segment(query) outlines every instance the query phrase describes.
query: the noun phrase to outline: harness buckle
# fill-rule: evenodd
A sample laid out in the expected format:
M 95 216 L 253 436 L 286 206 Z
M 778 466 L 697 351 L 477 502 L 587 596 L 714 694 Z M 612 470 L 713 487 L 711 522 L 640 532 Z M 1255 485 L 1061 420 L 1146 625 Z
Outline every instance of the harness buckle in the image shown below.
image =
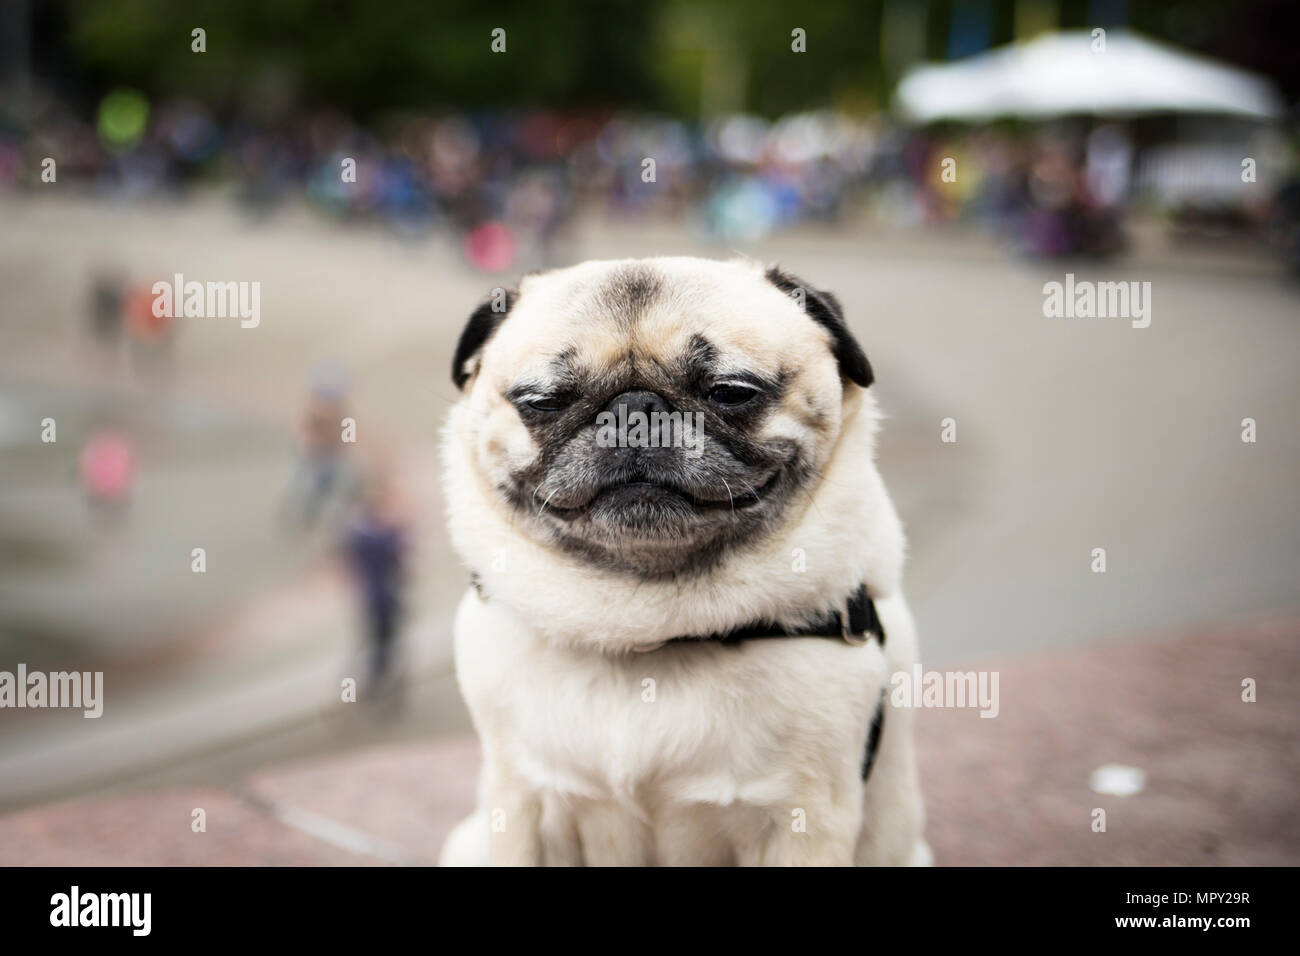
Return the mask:
M 844 641 L 853 646 L 862 646 L 868 643 L 870 639 L 870 633 L 865 631 L 861 634 L 855 634 L 852 630 L 850 607 L 850 598 L 846 598 L 840 614 L 841 620 L 841 635 Z

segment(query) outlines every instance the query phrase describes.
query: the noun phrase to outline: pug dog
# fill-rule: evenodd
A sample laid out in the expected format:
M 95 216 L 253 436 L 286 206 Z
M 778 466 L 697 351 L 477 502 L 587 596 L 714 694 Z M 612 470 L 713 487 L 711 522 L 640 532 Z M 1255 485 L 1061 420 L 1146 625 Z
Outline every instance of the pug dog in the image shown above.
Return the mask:
M 917 657 L 914 626 L 901 590 L 904 532 L 873 460 L 880 412 L 870 390 L 873 372 L 833 295 L 759 263 L 680 258 L 591 262 L 525 277 L 517 289 L 499 291 L 470 316 L 454 355 L 452 378 L 461 392 L 444 432 L 445 491 L 452 541 L 472 574 L 455 619 L 455 670 L 484 754 L 476 811 L 453 830 L 442 850 L 443 865 L 872 865 L 929 863 L 909 710 L 890 707 L 885 690 L 891 673 L 910 670 Z

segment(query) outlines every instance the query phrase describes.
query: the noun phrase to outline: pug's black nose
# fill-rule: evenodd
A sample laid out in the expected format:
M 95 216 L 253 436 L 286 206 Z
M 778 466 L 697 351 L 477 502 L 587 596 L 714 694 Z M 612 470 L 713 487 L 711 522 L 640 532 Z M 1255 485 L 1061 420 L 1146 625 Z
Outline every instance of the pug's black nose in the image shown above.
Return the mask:
M 670 413 L 674 408 L 661 396 L 654 392 L 646 390 L 637 390 L 625 392 L 617 396 L 608 403 L 605 410 L 618 415 L 620 405 L 627 409 L 624 413 L 625 417 L 639 411 L 648 416 L 654 413 Z

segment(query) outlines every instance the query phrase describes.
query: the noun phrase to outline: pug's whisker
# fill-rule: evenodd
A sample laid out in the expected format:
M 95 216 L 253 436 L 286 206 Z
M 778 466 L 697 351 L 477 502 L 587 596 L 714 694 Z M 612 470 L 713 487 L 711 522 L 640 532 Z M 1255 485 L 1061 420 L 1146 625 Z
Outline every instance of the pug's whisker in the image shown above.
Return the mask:
M 549 504 L 549 502 L 559 490 L 557 487 L 545 500 L 537 513 L 537 517 L 541 517 Z
M 725 479 L 721 479 L 728 492 L 729 500 L 732 512 L 734 513 L 735 507 L 734 497 L 729 484 Z
M 755 489 L 753 486 L 743 479 L 736 479 L 739 481 L 749 490 L 750 495 L 754 497 L 757 500 L 761 500 L 761 492 L 759 489 Z M 734 501 L 733 503 L 733 511 L 734 509 Z

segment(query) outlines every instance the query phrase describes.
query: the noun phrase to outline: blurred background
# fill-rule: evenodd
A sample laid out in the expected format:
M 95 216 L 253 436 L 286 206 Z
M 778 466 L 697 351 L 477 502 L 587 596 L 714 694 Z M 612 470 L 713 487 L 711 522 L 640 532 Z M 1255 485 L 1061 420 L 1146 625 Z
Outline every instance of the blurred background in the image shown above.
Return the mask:
M 0 863 L 427 862 L 472 795 L 476 756 L 451 668 L 450 619 L 467 579 L 444 534 L 437 461 L 438 429 L 452 401 L 450 349 L 473 306 L 526 271 L 596 258 L 680 253 L 774 261 L 839 296 L 872 362 L 886 414 L 880 464 L 910 533 L 908 585 L 928 666 L 1000 669 L 1002 716 L 928 711 L 919 727 L 938 861 L 968 863 L 1300 863 L 1297 624 L 1300 184 L 1298 6 L 1283 0 L 892 0 L 494 3 L 10 0 L 0 21 L 0 669 L 104 671 L 106 704 L 98 721 L 74 711 L 0 710 Z M 1150 321 L 1045 318 L 1044 284 L 1077 280 L 1150 282 Z M 152 285 L 186 280 L 260 283 L 260 322 L 154 316 Z M 1114 807 L 1110 838 L 1087 827 L 1094 806 Z M 211 839 L 192 839 L 191 810 L 209 807 Z M 1138 789 L 1088 781 L 1109 764 Z M 1241 701 L 1242 679 L 1260 680 L 1258 702 Z

